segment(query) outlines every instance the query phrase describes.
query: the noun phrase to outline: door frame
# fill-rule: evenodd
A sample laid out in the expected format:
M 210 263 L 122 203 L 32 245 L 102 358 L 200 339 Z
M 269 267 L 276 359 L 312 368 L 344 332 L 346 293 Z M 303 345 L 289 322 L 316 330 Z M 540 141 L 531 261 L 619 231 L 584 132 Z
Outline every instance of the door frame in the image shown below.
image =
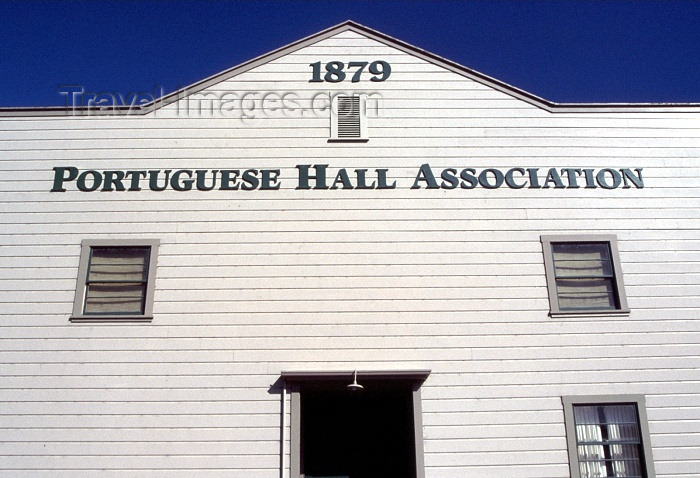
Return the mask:
M 416 478 L 425 478 L 424 453 L 421 393 L 421 386 L 428 377 L 431 371 L 426 370 L 372 371 L 354 370 L 352 371 L 296 371 L 282 372 L 283 385 L 290 394 L 290 478 L 305 478 L 301 473 L 301 389 L 304 383 L 336 380 L 346 380 L 351 383 L 356 372 L 358 382 L 364 379 L 400 380 L 412 382 L 412 401 L 416 472 Z

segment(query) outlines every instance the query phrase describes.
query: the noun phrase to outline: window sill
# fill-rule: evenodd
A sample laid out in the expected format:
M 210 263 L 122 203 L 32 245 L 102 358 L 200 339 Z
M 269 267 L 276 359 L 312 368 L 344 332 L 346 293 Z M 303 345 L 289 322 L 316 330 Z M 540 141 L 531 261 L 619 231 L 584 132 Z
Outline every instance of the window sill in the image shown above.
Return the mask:
M 70 316 L 69 321 L 73 323 L 119 323 L 126 322 L 130 323 L 141 322 L 152 322 L 153 318 L 152 316 L 111 316 L 107 315 L 103 316 L 95 315 L 97 316 Z
M 550 311 L 548 315 L 551 317 L 562 318 L 576 318 L 584 316 L 587 317 L 609 317 L 630 316 L 630 309 L 621 309 L 619 310 L 592 310 L 570 311 Z
M 329 143 L 365 143 L 369 141 L 369 138 L 330 138 L 326 141 Z

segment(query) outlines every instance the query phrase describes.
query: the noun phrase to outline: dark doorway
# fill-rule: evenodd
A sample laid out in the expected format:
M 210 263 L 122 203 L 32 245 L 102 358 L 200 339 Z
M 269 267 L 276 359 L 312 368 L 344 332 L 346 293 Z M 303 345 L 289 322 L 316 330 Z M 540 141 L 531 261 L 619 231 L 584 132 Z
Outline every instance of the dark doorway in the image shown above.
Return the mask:
M 304 384 L 300 390 L 301 434 L 301 475 L 307 478 L 416 478 L 413 399 L 413 381 L 368 379 L 359 381 L 365 388 L 360 391 L 348 391 L 346 381 L 328 380 Z

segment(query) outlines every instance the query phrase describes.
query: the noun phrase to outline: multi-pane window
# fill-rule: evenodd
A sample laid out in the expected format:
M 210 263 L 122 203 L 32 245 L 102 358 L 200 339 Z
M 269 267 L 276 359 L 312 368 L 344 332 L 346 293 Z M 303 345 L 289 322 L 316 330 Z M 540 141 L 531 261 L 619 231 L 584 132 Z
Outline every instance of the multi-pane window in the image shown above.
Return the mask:
M 579 468 L 582 477 L 642 477 L 641 452 L 641 441 L 637 417 L 636 406 L 632 404 L 615 404 L 613 405 L 574 405 L 574 412 Z
M 552 243 L 552 250 L 558 299 L 560 309 L 583 309 L 598 308 L 603 309 L 618 308 L 618 302 L 614 284 L 614 276 L 609 244 L 604 242 L 594 242 L 590 243 Z
M 599 399 L 603 401 L 589 403 L 586 398 L 565 398 L 564 402 L 570 453 L 572 477 L 577 478 L 601 478 L 605 477 L 626 478 L 650 478 L 654 475 L 646 428 L 646 417 L 643 413 L 643 397 L 624 397 L 618 402 L 619 397 L 588 397 L 594 400 Z
M 84 315 L 101 314 L 125 314 L 138 315 L 143 314 L 144 310 L 147 285 L 150 254 L 150 247 L 92 247 L 91 251 L 87 274 L 84 311 Z
M 627 307 L 621 275 L 615 236 L 542 236 L 548 285 L 550 296 L 550 308 L 553 313 L 582 312 L 589 312 L 593 311 L 608 312 L 626 311 Z
M 126 241 L 118 243 L 107 241 L 84 241 L 74 308 L 73 318 L 147 318 L 151 317 L 157 241 Z

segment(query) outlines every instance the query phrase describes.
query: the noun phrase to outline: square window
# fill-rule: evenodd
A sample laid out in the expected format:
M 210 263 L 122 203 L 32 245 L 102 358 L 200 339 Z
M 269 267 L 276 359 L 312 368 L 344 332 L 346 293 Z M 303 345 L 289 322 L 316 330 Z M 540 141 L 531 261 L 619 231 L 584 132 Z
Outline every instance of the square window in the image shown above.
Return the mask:
M 606 313 L 628 313 L 617 247 L 616 238 L 612 236 L 542 236 L 543 248 L 551 315 L 599 312 Z
M 654 474 L 653 464 L 649 442 L 649 436 L 643 396 L 596 396 L 592 397 L 564 397 L 563 400 L 572 478 L 622 477 L 629 478 L 652 478 Z
M 153 297 L 157 256 L 158 240 L 137 241 L 87 241 L 83 242 L 72 320 L 107 319 L 138 320 L 148 320 L 152 318 Z

